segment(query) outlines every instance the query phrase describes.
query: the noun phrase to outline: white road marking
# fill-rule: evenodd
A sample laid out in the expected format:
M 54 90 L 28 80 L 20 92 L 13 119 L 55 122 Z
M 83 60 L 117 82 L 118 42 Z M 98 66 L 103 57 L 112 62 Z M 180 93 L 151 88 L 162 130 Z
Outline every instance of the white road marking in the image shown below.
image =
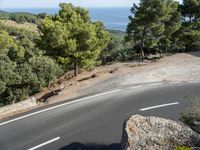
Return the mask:
M 144 86 L 136 86 L 132 87 L 128 87 L 131 89 L 143 88 L 142 87 Z
M 122 89 L 118 89 L 118 90 L 109 91 L 109 92 L 102 93 L 87 97 L 76 100 L 75 101 L 67 102 L 66 103 L 55 106 L 45 109 L 32 113 L 19 117 L 16 118 L 2 123 L 0 123 L 0 126 L 13 122 L 15 122 L 15 121 L 23 119 L 28 117 L 33 116 L 37 114 L 41 113 L 54 109 L 64 106 L 79 102 L 85 100 L 92 98 L 98 97 L 100 96 L 107 95 L 112 93 L 116 93 L 122 91 Z
M 58 138 L 55 138 L 51 140 L 48 141 L 36 146 L 29 149 L 27 150 L 33 150 L 37 149 L 46 145 L 54 142 L 60 139 L 60 137 L 56 137 Z
M 148 85 L 150 86 L 159 86 L 163 84 L 161 83 L 157 83 L 153 84 Z
M 180 84 L 182 82 L 169 82 L 172 84 Z
M 180 103 L 178 102 L 173 102 L 175 103 L 171 103 L 159 105 L 148 107 L 140 109 L 140 111 L 144 111 L 153 109 L 158 108 L 164 107 L 168 106 L 177 105 Z
M 199 81 L 188 81 L 188 83 L 200 83 Z

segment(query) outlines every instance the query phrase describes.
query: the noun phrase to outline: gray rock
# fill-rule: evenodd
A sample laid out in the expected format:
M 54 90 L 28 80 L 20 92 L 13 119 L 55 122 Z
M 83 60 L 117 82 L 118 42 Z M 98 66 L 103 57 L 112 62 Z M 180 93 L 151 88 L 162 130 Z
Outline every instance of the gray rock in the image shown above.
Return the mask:
M 129 120 L 125 122 L 123 130 L 122 143 L 121 141 L 122 150 L 171 150 L 175 149 L 176 146 L 200 147 L 200 135 L 195 132 L 187 126 L 180 122 L 178 122 L 161 118 L 155 117 L 145 117 L 138 115 L 133 115 Z

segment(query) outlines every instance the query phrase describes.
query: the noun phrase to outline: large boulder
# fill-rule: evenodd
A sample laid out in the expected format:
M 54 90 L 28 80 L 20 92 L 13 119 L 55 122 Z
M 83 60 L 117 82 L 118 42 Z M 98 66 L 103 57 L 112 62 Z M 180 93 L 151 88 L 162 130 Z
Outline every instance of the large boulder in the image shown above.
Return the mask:
M 176 146 L 200 147 L 200 135 L 195 132 L 185 125 L 183 123 L 165 119 L 156 117 L 145 117 L 138 115 L 133 115 L 129 120 L 125 122 L 123 130 L 123 135 L 121 144 L 122 148 L 122 150 L 171 150 L 175 149 Z

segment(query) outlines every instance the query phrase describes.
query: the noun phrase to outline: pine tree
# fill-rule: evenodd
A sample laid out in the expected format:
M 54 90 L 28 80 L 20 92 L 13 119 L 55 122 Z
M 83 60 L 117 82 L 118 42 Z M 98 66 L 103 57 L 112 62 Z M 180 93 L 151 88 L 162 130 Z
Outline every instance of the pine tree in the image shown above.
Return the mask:
M 102 49 L 106 47 L 110 39 L 109 37 L 109 33 L 106 31 L 104 29 L 103 23 L 99 22 L 91 22 L 88 11 L 84 9 L 79 7 L 75 7 L 71 4 L 61 3 L 60 8 L 59 14 L 52 17 L 48 17 L 43 21 L 42 21 L 40 29 L 41 33 L 41 40 L 40 44 L 42 48 L 46 50 L 47 54 L 55 57 L 60 63 L 64 63 L 68 62 L 74 65 L 74 75 L 76 76 L 80 67 L 83 68 L 87 68 L 93 66 L 95 62 L 100 54 Z
M 181 11 L 182 15 L 182 21 L 183 19 L 182 27 L 180 33 L 181 39 L 184 43 L 186 51 L 192 51 L 192 48 L 190 47 L 194 46 L 199 48 L 200 46 L 200 0 L 183 0 L 183 4 L 181 5 L 180 6 Z
M 179 16 L 177 13 L 178 3 L 172 0 L 140 0 L 140 1 L 139 5 L 134 4 L 131 10 L 133 16 L 129 16 L 130 22 L 127 27 L 127 39 L 133 39 L 140 42 L 140 48 L 142 59 L 144 56 L 144 48 L 153 48 L 158 45 L 158 43 L 164 37 L 169 39 L 172 33 L 176 31 L 178 29 L 179 19 L 174 20 L 174 22 L 178 22 L 177 23 L 176 25 L 172 24 L 170 24 L 170 22 L 174 16 L 175 15 Z M 165 34 L 170 30 L 171 30 L 169 35 Z M 166 39 L 166 43 L 168 42 Z

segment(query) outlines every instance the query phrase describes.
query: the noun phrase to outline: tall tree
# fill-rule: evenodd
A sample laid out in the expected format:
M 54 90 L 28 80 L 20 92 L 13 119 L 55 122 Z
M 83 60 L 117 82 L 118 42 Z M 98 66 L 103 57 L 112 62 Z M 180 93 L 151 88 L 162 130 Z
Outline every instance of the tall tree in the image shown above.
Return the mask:
M 199 21 L 200 17 L 200 0 L 183 0 L 183 4 L 181 5 L 180 6 L 183 17 L 183 20 L 186 22 L 195 22 Z
M 46 50 L 47 54 L 57 58 L 56 59 L 61 63 L 69 62 L 74 65 L 74 75 L 77 76 L 79 67 L 86 68 L 94 65 L 96 60 L 100 54 L 102 49 L 106 48 L 109 41 L 109 33 L 104 30 L 104 25 L 100 22 L 91 22 L 88 11 L 84 9 L 79 7 L 75 7 L 71 4 L 61 3 L 59 8 L 61 8 L 57 16 L 48 17 L 42 21 L 40 29 L 41 35 L 41 42 L 40 44 L 44 50 Z
M 178 2 L 174 2 L 168 1 L 166 4 L 166 8 L 167 6 L 170 11 L 169 14 L 170 15 L 170 19 L 165 22 L 164 21 L 165 27 L 165 29 L 162 36 L 160 43 L 161 47 L 165 50 L 165 53 L 168 53 L 168 49 L 171 48 L 171 44 L 173 43 L 175 39 L 175 35 L 179 30 L 181 27 L 181 14 L 178 10 L 179 4 Z
M 200 46 L 200 0 L 183 0 L 183 4 L 179 6 L 181 10 L 183 22 L 181 30 L 181 39 L 184 43 L 186 51 L 190 51 L 193 49 L 190 47 L 194 46 L 198 46 L 198 49 Z
M 131 9 L 133 16 L 129 16 L 130 22 L 127 27 L 127 33 L 128 35 L 126 39 L 132 40 L 130 39 L 132 39 L 136 41 L 140 41 L 140 44 L 141 56 L 144 57 L 144 47 L 148 48 L 152 48 L 155 47 L 163 36 L 164 32 L 168 30 L 172 30 L 170 35 L 175 31 L 173 30 L 177 30 L 177 28 L 171 27 L 175 25 L 169 23 L 172 18 L 177 11 L 178 5 L 178 3 L 172 0 L 140 0 L 140 1 L 139 5 L 134 4 L 132 8 Z M 166 26 L 167 22 L 168 24 L 166 29 Z M 180 20 L 175 20 L 178 21 Z

